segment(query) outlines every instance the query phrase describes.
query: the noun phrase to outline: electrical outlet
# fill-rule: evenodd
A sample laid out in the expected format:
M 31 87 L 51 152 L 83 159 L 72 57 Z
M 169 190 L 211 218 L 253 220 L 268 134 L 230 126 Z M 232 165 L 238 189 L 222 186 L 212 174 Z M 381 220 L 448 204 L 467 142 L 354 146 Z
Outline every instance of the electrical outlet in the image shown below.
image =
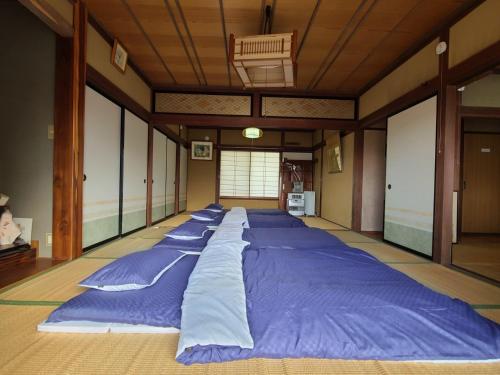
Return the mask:
M 52 246 L 52 233 L 46 233 L 46 246 L 48 247 Z
M 54 127 L 53 125 L 49 125 L 48 128 L 48 138 L 49 140 L 53 140 L 54 138 Z

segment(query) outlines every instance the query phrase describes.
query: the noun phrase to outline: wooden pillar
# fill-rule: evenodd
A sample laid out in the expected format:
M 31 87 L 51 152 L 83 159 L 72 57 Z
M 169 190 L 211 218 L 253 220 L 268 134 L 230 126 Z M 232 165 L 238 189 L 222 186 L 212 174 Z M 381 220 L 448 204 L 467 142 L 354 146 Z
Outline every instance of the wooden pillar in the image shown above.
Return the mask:
M 361 231 L 362 215 L 362 195 L 363 173 L 364 140 L 364 129 L 359 129 L 354 132 L 354 150 L 353 173 L 353 185 L 352 208 L 352 229 L 356 231 Z
M 175 214 L 176 216 L 179 212 L 179 207 L 180 209 L 179 202 L 180 182 L 180 149 L 181 145 L 180 143 L 176 143 L 176 164 L 175 185 Z
M 261 117 L 261 96 L 259 93 L 253 93 L 252 96 L 251 111 L 252 117 Z M 262 115 L 265 117 L 266 114 L 264 112 Z
M 221 129 L 217 127 L 216 145 L 215 149 L 216 155 L 216 177 L 215 198 L 215 203 L 219 204 L 220 200 L 220 177 L 221 155 Z
M 439 264 L 451 264 L 452 228 L 452 218 L 453 196 L 455 173 L 455 155 L 458 120 L 457 115 L 457 92 L 455 86 L 448 85 L 448 50 L 439 56 L 439 83 L 437 117 L 436 160 L 434 227 L 433 238 L 433 260 Z M 449 39 L 448 31 L 441 36 L 440 40 L 448 43 Z
M 319 211 L 318 213 L 321 218 L 322 216 L 322 197 L 324 192 L 323 187 L 323 177 L 324 157 L 324 152 L 325 142 L 324 129 L 321 129 L 321 149 L 320 147 L 321 152 L 320 173 L 320 186 L 319 207 Z M 318 197 L 315 198 L 318 199 Z
M 146 225 L 149 227 L 152 223 L 152 185 L 156 182 L 153 179 L 153 128 L 152 124 L 148 124 L 148 139 L 147 162 L 147 189 L 146 212 Z M 159 183 L 158 181 L 155 183 Z
M 72 259 L 81 255 L 82 251 L 82 202 L 83 180 L 83 135 L 86 63 L 86 36 L 87 12 L 84 4 L 80 1 L 76 1 L 74 5 L 74 30 L 72 38 L 57 36 L 56 43 L 56 62 L 54 128 L 53 192 L 53 243 L 52 248 L 53 258 L 59 260 Z

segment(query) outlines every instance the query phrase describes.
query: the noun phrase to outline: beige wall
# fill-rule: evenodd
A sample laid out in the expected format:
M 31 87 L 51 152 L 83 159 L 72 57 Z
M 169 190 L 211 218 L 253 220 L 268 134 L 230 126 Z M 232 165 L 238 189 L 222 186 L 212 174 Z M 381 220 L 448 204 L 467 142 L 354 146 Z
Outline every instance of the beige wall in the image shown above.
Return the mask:
M 491 74 L 483 78 L 467 85 L 465 89 L 462 93 L 462 105 L 469 106 L 494 107 L 500 108 L 500 74 Z
M 435 52 L 435 47 L 438 41 L 434 40 L 370 89 L 360 97 L 359 104 L 359 110 L 360 118 L 363 118 L 417 87 L 434 78 L 438 75 L 438 57 Z
M 450 28 L 449 66 L 452 67 L 460 63 L 489 46 L 500 40 L 500 0 L 487 0 Z
M 312 147 L 313 145 L 313 132 L 298 132 L 289 131 L 285 132 L 285 146 L 300 147 Z
M 339 173 L 328 173 L 328 164 L 326 161 L 327 150 L 325 146 L 323 149 L 323 156 L 325 159 L 323 166 L 322 199 L 321 208 L 321 216 L 326 219 L 346 227 L 351 228 L 352 222 L 352 205 L 353 183 L 353 163 L 354 141 L 354 133 L 351 133 L 341 138 L 343 165 L 343 172 Z M 333 131 L 325 131 L 325 141 L 332 132 Z
M 318 129 L 313 132 L 313 146 L 317 145 L 318 144 L 322 141 L 322 129 Z
M 216 186 L 216 174 L 217 156 L 214 149 L 212 161 L 196 160 L 191 160 L 190 150 L 189 149 L 188 162 L 187 200 L 187 210 L 190 211 L 201 209 L 205 207 L 209 204 L 215 202 Z M 207 135 L 212 142 L 216 143 L 217 131 L 214 129 L 189 129 L 188 136 L 189 141 L 194 140 L 204 140 Z
M 127 66 L 125 73 L 122 73 L 111 64 L 111 54 L 112 48 L 92 26 L 88 24 L 87 43 L 87 63 L 104 76 L 149 112 L 150 111 L 151 101 L 151 91 L 148 85 L 136 74 L 134 70 Z
M 383 227 L 385 188 L 385 177 L 386 165 L 385 156 L 386 132 L 377 130 L 365 130 L 364 135 L 363 174 L 362 197 L 362 224 L 361 229 L 367 231 L 382 231 Z
M 259 208 L 278 208 L 279 204 L 279 200 L 269 200 L 247 199 L 221 199 L 220 202 L 225 208 L 229 209 L 232 207 Z

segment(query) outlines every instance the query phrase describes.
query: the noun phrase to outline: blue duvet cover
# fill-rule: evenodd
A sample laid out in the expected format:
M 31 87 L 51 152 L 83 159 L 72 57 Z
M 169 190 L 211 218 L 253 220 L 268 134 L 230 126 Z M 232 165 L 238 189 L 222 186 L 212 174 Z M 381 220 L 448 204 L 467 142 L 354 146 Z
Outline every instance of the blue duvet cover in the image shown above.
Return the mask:
M 306 227 L 303 221 L 289 214 L 281 215 L 255 214 L 247 213 L 248 220 L 250 228 L 283 228 L 302 227 Z
M 91 289 L 63 304 L 50 315 L 46 322 L 52 323 L 68 321 L 88 321 L 112 323 L 138 324 L 162 327 L 171 327 L 180 328 L 181 308 L 183 294 L 188 282 L 189 277 L 198 259 L 197 255 L 187 255 L 180 260 L 160 278 L 153 286 L 137 290 L 113 292 Z M 167 237 L 154 246 L 149 252 L 149 256 L 158 257 L 173 251 L 176 255 L 181 254 L 178 250 L 187 251 L 202 251 L 208 240 L 212 235 L 214 231 L 207 231 L 202 239 L 196 240 L 178 240 Z
M 289 215 L 286 211 L 279 209 L 246 209 L 247 215 Z
M 181 307 L 184 291 L 187 285 L 189 277 L 199 257 L 190 255 L 182 258 L 152 286 L 143 289 L 127 291 L 112 292 L 90 289 L 76 297 L 63 304 L 50 315 L 46 322 L 53 323 L 71 321 L 87 321 L 113 323 L 138 324 L 161 327 L 171 327 L 180 328 L 181 312 Z
M 317 228 L 301 227 L 295 227 L 291 228 L 282 228 L 278 230 L 275 228 L 254 228 L 244 229 L 242 239 L 250 243 L 248 249 L 258 249 L 262 248 L 269 249 L 306 249 L 327 248 L 339 246 L 343 247 L 347 246 L 341 240 L 329 233 L 323 230 Z
M 333 236 L 330 244 L 323 243 L 324 237 L 311 231 L 309 235 L 315 247 L 292 248 L 296 238 L 289 241 L 279 234 L 281 230 L 276 230 L 276 238 L 271 237 L 271 231 L 263 232 L 265 238 L 259 238 L 257 230 L 245 230 L 246 238 L 255 241 L 243 252 L 243 273 L 245 286 L 248 323 L 254 343 L 254 349 L 216 345 L 196 345 L 182 352 L 176 359 L 184 364 L 230 361 L 255 357 L 278 358 L 299 358 L 303 357 L 378 360 L 487 360 L 500 358 L 500 326 L 476 313 L 468 304 L 435 292 L 403 274 L 382 263 L 367 253 L 341 244 Z M 269 247 L 264 246 L 267 239 Z

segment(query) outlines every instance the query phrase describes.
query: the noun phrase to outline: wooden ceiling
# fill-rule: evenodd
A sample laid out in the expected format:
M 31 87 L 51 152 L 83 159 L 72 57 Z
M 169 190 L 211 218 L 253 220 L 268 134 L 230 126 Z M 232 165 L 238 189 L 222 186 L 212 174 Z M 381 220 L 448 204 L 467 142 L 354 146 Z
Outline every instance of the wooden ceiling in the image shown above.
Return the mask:
M 240 36 L 260 34 L 265 6 L 272 5 L 272 33 L 298 31 L 298 66 L 297 89 L 356 96 L 393 67 L 406 55 L 434 35 L 445 25 L 460 14 L 481 2 L 477 0 L 105 0 L 87 0 L 89 12 L 108 34 L 119 39 L 126 47 L 132 60 L 154 87 L 211 86 L 242 87 L 242 83 L 229 63 L 226 51 L 230 33 Z

